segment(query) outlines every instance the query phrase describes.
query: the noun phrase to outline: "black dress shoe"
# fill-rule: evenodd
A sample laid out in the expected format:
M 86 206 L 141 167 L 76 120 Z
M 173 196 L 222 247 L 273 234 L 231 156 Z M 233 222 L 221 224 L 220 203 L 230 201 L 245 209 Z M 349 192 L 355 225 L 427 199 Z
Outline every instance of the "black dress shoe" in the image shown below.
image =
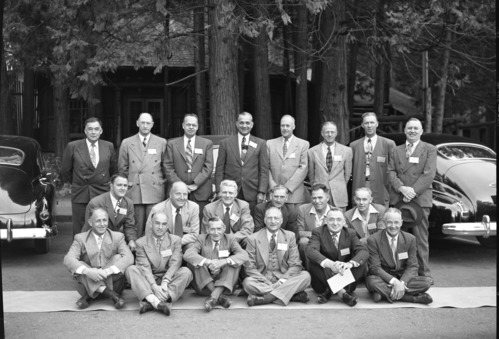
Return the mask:
M 342 301 L 349 306 L 352 307 L 356 305 L 358 301 L 358 298 L 356 297 L 354 297 L 349 294 L 345 292 L 342 297 Z
M 104 296 L 109 298 L 113 300 L 114 302 L 114 307 L 117 309 L 121 309 L 125 304 L 126 303 L 124 299 L 121 298 L 119 294 L 114 291 L 107 288 L 101 293 Z
M 413 303 L 427 304 L 425 305 L 432 303 L 433 301 L 430 295 L 426 293 L 422 293 L 418 295 L 416 295 L 415 294 Z
M 207 312 L 210 312 L 217 303 L 217 300 L 211 296 L 207 298 L 204 303 L 204 307 Z
M 154 309 L 154 308 L 151 303 L 147 302 L 149 301 L 143 301 L 145 302 L 140 302 L 139 314 L 141 314 L 145 313 Z
M 381 301 L 382 300 L 382 296 L 377 292 L 373 292 L 375 293 L 372 293 L 372 297 L 374 302 L 377 303 Z
M 171 311 L 171 308 L 169 304 L 163 301 L 159 303 L 157 307 L 158 310 L 163 313 L 167 316 L 169 316 Z
M 88 296 L 83 296 L 77 300 L 76 305 L 77 305 L 79 309 L 85 309 L 89 307 L 89 303 L 90 299 Z
M 247 303 L 251 308 L 251 306 L 260 305 L 266 304 L 266 303 L 263 297 L 261 297 L 254 295 L 248 295 L 247 299 Z
M 319 304 L 323 304 L 327 303 L 331 296 L 331 292 L 328 290 L 324 292 L 317 295 L 317 300 Z
M 306 303 L 309 301 L 310 301 L 310 299 L 308 295 L 305 291 L 302 291 L 295 294 L 294 294 L 290 300 L 291 301 Z
M 223 308 L 229 308 L 231 305 L 231 300 L 227 295 L 223 294 L 222 293 L 219 297 L 218 302 Z

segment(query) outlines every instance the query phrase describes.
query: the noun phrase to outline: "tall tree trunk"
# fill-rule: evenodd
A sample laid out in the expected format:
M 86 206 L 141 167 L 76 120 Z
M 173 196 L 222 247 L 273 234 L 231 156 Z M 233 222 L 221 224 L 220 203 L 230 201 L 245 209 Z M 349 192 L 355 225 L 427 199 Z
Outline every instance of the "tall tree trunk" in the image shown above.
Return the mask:
M 194 15 L 194 30 L 196 33 L 196 44 L 194 52 L 195 72 L 196 73 L 195 82 L 196 113 L 198 117 L 199 125 L 198 133 L 202 135 L 207 133 L 207 129 L 205 125 L 206 121 L 206 82 L 204 70 L 205 70 L 205 34 L 204 30 L 205 18 L 204 7 L 199 6 L 194 9 L 193 17 Z
M 15 134 L 15 128 L 14 111 L 12 110 L 11 103 L 12 102 L 10 94 L 7 73 L 4 44 L 3 35 L 3 27 L 4 7 L 5 3 L 4 0 L 0 0 L 0 113 L 0 134 Z M 1 314 L 3 315 L 3 310 Z M 1 301 L 1 295 L 0 298 Z
M 291 75 L 290 68 L 290 53 L 291 47 L 290 42 L 292 38 L 290 32 L 290 24 L 284 24 L 282 28 L 283 32 L 283 71 L 285 74 L 285 81 L 284 96 L 283 109 L 282 114 L 294 115 L 293 103 L 292 96 Z M 284 6 L 286 6 L 286 0 L 284 0 Z
M 69 131 L 69 92 L 67 86 L 65 86 L 64 81 L 56 75 L 54 75 L 53 84 L 54 115 L 56 135 L 56 140 L 55 155 L 61 159 L 62 159 L 63 152 L 65 147 L 70 140 Z
M 445 110 L 445 104 L 446 92 L 448 73 L 448 64 L 449 64 L 452 34 L 451 30 L 448 29 L 446 33 L 445 44 L 445 48 L 443 53 L 442 70 L 442 74 L 440 80 L 440 85 L 438 89 L 436 101 L 436 105 L 433 118 L 434 118 L 434 123 L 432 127 L 432 132 L 437 133 L 442 133 L 443 129 L 443 122 Z
M 296 37 L 296 42 L 297 50 L 295 54 L 296 93 L 296 126 L 295 133 L 299 138 L 308 139 L 308 82 L 307 77 L 308 57 L 308 11 L 303 1 L 297 6 Z
M 387 44 L 381 43 L 376 49 L 376 65 L 375 74 L 374 97 L 374 101 L 373 105 L 374 111 L 378 116 L 384 115 L 385 93 L 385 88 L 387 60 L 386 48 L 388 48 Z M 378 0 L 378 4 L 377 8 L 376 19 L 379 23 L 379 27 L 383 25 L 385 20 L 385 5 L 387 2 L 387 0 Z
M 235 128 L 236 114 L 240 112 L 237 70 L 237 36 L 236 32 L 237 26 L 230 13 L 234 7 L 233 0 L 209 0 L 209 69 L 210 99 L 211 127 L 211 132 L 216 135 L 233 134 Z

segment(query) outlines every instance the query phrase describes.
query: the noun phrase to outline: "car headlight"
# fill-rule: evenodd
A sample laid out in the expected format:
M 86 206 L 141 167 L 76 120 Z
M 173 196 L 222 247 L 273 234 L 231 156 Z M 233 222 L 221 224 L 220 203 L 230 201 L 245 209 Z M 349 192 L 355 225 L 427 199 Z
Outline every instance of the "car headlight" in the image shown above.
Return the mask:
M 461 221 L 466 221 L 468 220 L 470 216 L 470 212 L 463 203 L 462 201 L 457 201 L 453 203 L 453 206 L 455 206 L 458 213 L 458 219 L 459 217 Z

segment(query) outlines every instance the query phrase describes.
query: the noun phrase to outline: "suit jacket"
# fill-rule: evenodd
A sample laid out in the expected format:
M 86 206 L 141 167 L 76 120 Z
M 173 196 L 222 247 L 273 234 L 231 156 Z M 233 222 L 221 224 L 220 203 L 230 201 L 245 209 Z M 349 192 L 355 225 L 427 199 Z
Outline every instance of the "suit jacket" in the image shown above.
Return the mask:
M 88 267 L 95 268 L 108 268 L 115 265 L 122 273 L 133 263 L 134 259 L 133 255 L 126 244 L 123 233 L 106 230 L 101 247 L 100 252 L 95 238 L 91 230 L 83 233 L 76 234 L 72 244 L 68 252 L 64 258 L 64 265 L 73 275 L 81 265 Z
M 391 205 L 395 205 L 403 199 L 403 195 L 398 191 L 401 186 L 409 186 L 413 188 L 417 195 L 413 200 L 422 207 L 432 207 L 432 183 L 436 173 L 436 167 L 437 151 L 436 147 L 430 144 L 420 141 L 408 160 L 405 155 L 405 143 L 394 148 L 390 157 L 388 168 L 388 172 L 390 183 L 392 188 L 390 202 Z M 417 158 L 418 163 L 411 163 L 410 158 Z
M 180 237 L 166 233 L 160 246 L 160 251 L 158 251 L 156 244 L 156 240 L 151 233 L 144 236 L 137 240 L 136 259 L 135 265 L 143 272 L 145 278 L 150 285 L 156 284 L 156 278 L 161 278 L 164 280 L 171 281 L 174 275 L 181 266 L 182 262 L 182 254 L 181 241 Z
M 85 223 L 82 229 L 82 233 L 92 229 L 88 223 L 89 215 L 90 211 L 98 207 L 105 209 L 108 214 L 108 229 L 112 231 L 124 233 L 127 244 L 131 240 L 137 240 L 137 234 L 135 224 L 133 202 L 128 197 L 124 197 L 120 204 L 120 210 L 116 218 L 114 216 L 115 212 L 113 206 L 110 195 L 111 193 L 107 192 L 92 199 L 86 207 L 85 218 Z
M 252 217 L 250 214 L 249 204 L 245 201 L 235 198 L 231 211 L 230 225 L 234 236 L 238 241 L 252 234 L 254 229 L 254 222 Z M 209 219 L 216 216 L 223 220 L 225 212 L 225 207 L 221 199 L 220 199 L 205 206 L 203 212 L 202 229 L 202 233 L 206 233 Z
M 369 237 L 367 241 L 367 246 L 370 254 L 368 263 L 369 269 L 369 274 L 378 276 L 388 283 L 394 277 L 407 283 L 413 278 L 418 276 L 418 266 L 416 240 L 413 235 L 402 231 L 399 234 L 397 244 L 397 251 L 398 255 L 396 257 L 397 263 L 393 262 L 392 251 L 386 235 L 387 231 L 384 230 Z M 400 260 L 400 254 L 407 254 L 407 259 Z
M 371 159 L 369 164 L 370 174 L 370 188 L 372 191 L 373 202 L 377 204 L 388 205 L 390 198 L 390 186 L 388 178 L 388 164 L 390 155 L 392 150 L 395 146 L 395 142 L 391 140 L 378 135 L 376 143 L 371 155 Z M 365 138 L 361 138 L 354 141 L 349 145 L 353 151 L 352 194 L 357 188 L 366 186 L 365 178 L 366 160 L 364 145 Z
M 98 140 L 99 154 L 99 162 L 96 168 L 93 166 L 85 139 L 71 141 L 65 148 L 62 160 L 61 169 L 61 175 L 64 182 L 71 182 L 72 203 L 87 203 L 93 198 L 108 191 L 110 178 L 116 171 L 116 156 L 113 144 L 104 140 Z
M 347 183 L 350 178 L 352 170 L 352 150 L 348 147 L 335 142 L 335 148 L 334 157 L 341 156 L 341 161 L 335 161 L 333 157 L 332 171 L 329 174 L 327 170 L 326 160 L 322 151 L 322 143 L 311 148 L 308 152 L 308 176 L 312 185 L 321 183 L 327 186 L 330 191 L 330 202 L 333 206 L 340 207 L 346 207 L 348 203 Z
M 195 242 L 196 239 L 199 234 L 199 206 L 198 204 L 188 200 L 185 205 L 181 209 L 183 232 L 184 234 L 181 241 L 182 245 Z M 168 221 L 168 230 L 170 234 L 174 234 L 175 216 L 172 212 L 172 204 L 169 198 L 167 200 L 159 203 L 153 206 L 146 222 L 145 231 L 145 235 L 151 234 L 152 230 L 152 223 L 151 219 L 153 214 L 158 212 L 162 212 L 166 214 Z
M 183 257 L 186 262 L 187 262 L 195 267 L 199 267 L 204 258 L 210 259 L 214 258 L 213 247 L 214 245 L 211 239 L 211 236 L 207 234 L 200 234 L 195 243 L 188 249 L 186 251 Z M 248 261 L 248 255 L 246 251 L 242 249 L 237 240 L 231 234 L 224 234 L 221 239 L 219 245 L 219 251 L 228 250 L 229 254 L 228 258 L 235 262 L 236 266 L 240 266 Z
M 284 138 L 281 137 L 267 141 L 267 145 L 270 165 L 269 180 L 269 189 L 279 184 L 283 185 L 291 192 L 288 198 L 288 203 L 304 203 L 310 201 L 309 193 L 305 188 L 303 183 L 308 171 L 308 159 L 307 154 L 309 147 L 309 142 L 294 136 L 290 141 L 285 157 L 283 154 L 283 146 Z
M 120 171 L 128 176 L 128 188 L 127 196 L 131 198 L 134 204 L 152 204 L 157 203 L 165 199 L 165 190 L 166 172 L 164 166 L 164 161 L 166 150 L 166 139 L 151 134 L 148 141 L 147 150 L 145 150 L 138 134 L 123 140 L 120 147 L 118 164 Z
M 251 135 L 249 139 L 249 145 L 244 163 L 241 159 L 238 141 L 238 136 L 234 135 L 222 140 L 219 147 L 216 169 L 215 178 L 216 191 L 219 192 L 221 180 L 230 179 L 235 181 L 242 192 L 245 201 L 256 201 L 258 193 L 266 194 L 268 188 L 269 178 L 269 163 L 266 142 Z
M 283 217 L 283 221 L 281 227 L 282 229 L 294 232 L 297 240 L 299 237 L 297 221 L 298 215 L 297 211 L 292 207 L 288 205 L 282 205 L 281 212 Z M 268 208 L 273 207 L 273 203 L 269 201 L 256 205 L 254 215 L 254 233 L 266 227 L 264 221 L 265 213 Z
M 367 262 L 369 254 L 365 246 L 361 243 L 354 230 L 349 229 L 345 227 L 340 232 L 338 243 L 338 250 L 334 245 L 330 232 L 326 224 L 312 231 L 312 235 L 306 249 L 306 255 L 310 260 L 313 263 L 320 266 L 320 264 L 323 260 L 328 259 L 335 261 L 347 262 L 353 260 L 361 265 Z
M 167 141 L 166 153 L 164 166 L 166 170 L 166 175 L 170 185 L 177 181 L 182 181 L 188 185 L 193 184 L 197 185 L 198 189 L 193 192 L 194 198 L 198 201 L 206 201 L 210 199 L 212 195 L 212 183 L 211 176 L 213 172 L 213 145 L 212 141 L 198 136 L 195 137 L 195 143 L 193 146 L 192 168 L 189 174 L 186 160 L 184 144 L 184 136 Z
M 248 252 L 249 260 L 245 265 L 245 272 L 250 277 L 259 277 L 266 280 L 265 276 L 269 260 L 269 242 L 267 238 L 267 230 L 265 228 L 247 238 L 247 242 L 246 251 Z M 300 273 L 302 269 L 301 262 L 296 242 L 294 233 L 280 229 L 277 234 L 276 238 L 277 242 L 276 247 L 280 244 L 286 244 L 287 250 L 277 250 L 277 253 L 280 272 L 275 272 L 279 279 L 287 279 Z
M 376 211 L 376 213 L 369 213 L 368 224 L 368 236 L 373 234 L 378 231 L 386 228 L 383 218 L 386 208 L 382 205 L 372 203 L 369 207 Z M 362 222 L 358 219 L 352 220 L 354 214 L 358 207 L 355 207 L 345 212 L 345 217 L 348 227 L 354 230 L 360 239 L 367 237 L 363 229 Z M 374 225 L 376 226 L 370 229 L 370 225 Z
M 310 214 L 311 208 L 312 210 L 313 204 L 309 203 L 299 206 L 298 211 L 297 225 L 300 237 L 306 236 L 307 233 L 312 231 L 316 229 L 315 216 Z

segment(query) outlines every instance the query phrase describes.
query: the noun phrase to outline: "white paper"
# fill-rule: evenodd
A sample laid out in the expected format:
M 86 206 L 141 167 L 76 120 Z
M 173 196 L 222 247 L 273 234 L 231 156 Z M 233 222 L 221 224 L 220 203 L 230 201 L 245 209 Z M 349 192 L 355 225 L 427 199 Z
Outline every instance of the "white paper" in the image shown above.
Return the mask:
M 355 280 L 352 274 L 350 269 L 344 271 L 343 275 L 339 274 L 339 273 L 327 280 L 330 288 L 333 294 L 335 294 L 346 286 L 354 282 Z

